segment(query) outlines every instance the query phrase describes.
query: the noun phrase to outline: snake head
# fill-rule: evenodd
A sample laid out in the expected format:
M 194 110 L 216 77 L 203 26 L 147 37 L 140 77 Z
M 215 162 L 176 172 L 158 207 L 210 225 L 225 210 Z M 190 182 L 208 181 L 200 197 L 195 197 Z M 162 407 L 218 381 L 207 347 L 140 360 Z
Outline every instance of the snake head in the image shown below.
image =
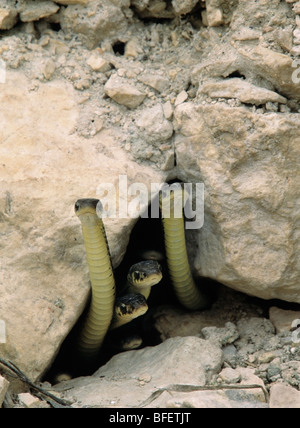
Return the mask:
M 135 286 L 146 287 L 152 286 L 158 283 L 162 278 L 162 270 L 160 264 L 155 260 L 146 260 L 135 264 L 130 267 L 127 278 L 130 283 Z

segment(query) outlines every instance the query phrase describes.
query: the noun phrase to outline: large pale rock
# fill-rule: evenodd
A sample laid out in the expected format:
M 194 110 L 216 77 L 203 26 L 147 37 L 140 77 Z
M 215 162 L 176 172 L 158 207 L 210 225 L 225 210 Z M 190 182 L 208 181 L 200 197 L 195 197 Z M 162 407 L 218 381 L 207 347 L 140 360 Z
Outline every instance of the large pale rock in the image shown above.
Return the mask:
M 146 96 L 146 94 L 137 89 L 134 85 L 124 78 L 120 77 L 117 75 L 112 75 L 106 83 L 104 87 L 105 93 L 116 102 L 119 104 L 124 105 L 129 108 L 133 109 L 140 105 L 143 101 Z
M 18 10 L 21 21 L 25 22 L 29 22 L 34 21 L 50 16 L 54 14 L 59 10 L 59 6 L 52 2 L 47 0 L 40 2 L 29 0 L 20 0 L 18 6 Z
M 198 249 L 194 263 L 200 275 L 211 277 L 238 290 L 267 299 L 276 297 L 289 301 L 300 302 L 299 294 L 300 284 L 300 241 L 296 225 L 299 220 L 300 175 L 299 162 L 300 147 L 299 114 L 257 114 L 243 108 L 231 108 L 223 104 L 208 105 L 204 106 L 193 103 L 183 103 L 175 108 L 175 148 L 177 156 L 178 177 L 185 181 L 203 182 L 205 187 L 205 213 L 204 226 L 198 232 Z
M 1 142 L 0 153 L 0 236 L 1 269 L 0 274 L 0 318 L 5 324 L 5 340 L 1 340 L 0 351 L 2 357 L 14 362 L 33 379 L 39 378 L 52 361 L 61 344 L 85 306 L 89 291 L 88 271 L 82 237 L 80 222 L 74 213 L 74 203 L 80 197 L 100 197 L 98 186 L 104 183 L 114 183 L 118 192 L 119 174 L 127 174 L 129 182 L 163 182 L 162 174 L 144 166 L 140 168 L 128 158 L 128 154 L 120 147 L 121 135 L 107 130 L 102 131 L 86 141 L 74 131 L 78 121 L 80 104 L 72 85 L 58 80 L 39 85 L 37 91 L 31 91 L 32 83 L 20 72 L 8 72 L 6 82 L 1 88 L 0 101 L 0 138 Z M 119 263 L 128 241 L 130 230 L 136 220 L 128 218 L 104 219 L 114 265 Z
M 270 405 L 269 403 L 270 408 L 300 408 L 300 392 L 296 389 L 286 384 L 282 383 L 278 383 L 271 386 L 270 391 Z
M 8 30 L 12 28 L 16 23 L 18 19 L 18 14 L 15 8 L 13 7 L 9 8 L 2 8 L 1 6 L 0 11 L 0 30 Z
M 286 98 L 281 96 L 275 92 L 267 89 L 258 87 L 244 80 L 237 78 L 214 82 L 205 82 L 199 90 L 200 93 L 204 93 L 208 95 L 212 98 L 235 98 L 239 100 L 244 103 L 258 105 L 266 104 L 268 102 L 273 102 L 286 104 L 287 101 Z
M 203 339 L 192 337 L 170 338 L 159 345 L 135 351 L 130 351 L 116 355 L 104 366 L 99 369 L 93 376 L 79 378 L 59 384 L 55 389 L 65 391 L 64 395 L 66 399 L 72 399 L 75 407 L 93 406 L 98 407 L 135 407 L 144 401 L 158 388 L 163 388 L 173 384 L 203 386 L 210 378 L 220 370 L 222 362 L 222 352 L 220 348 Z
M 233 46 L 229 45 L 226 49 L 226 58 L 222 57 L 223 48 L 217 48 L 209 57 L 194 68 L 192 72 L 192 82 L 198 83 L 209 77 L 226 77 L 236 72 L 246 77 L 252 83 L 262 87 L 262 82 L 267 88 L 275 91 L 281 96 L 288 98 L 300 100 L 300 89 L 297 78 L 292 77 L 296 74 L 295 63 L 291 57 L 285 54 L 273 51 L 272 49 L 261 46 L 243 48 L 233 44 Z M 244 84 L 241 79 L 241 89 Z
M 122 8 L 129 7 L 130 2 L 127 0 L 119 0 L 112 2 L 109 0 L 104 0 L 100 1 L 91 1 L 85 5 L 82 1 L 81 4 L 71 4 L 61 11 L 60 16 L 60 24 L 64 32 L 72 35 L 75 33 L 79 35 L 89 49 L 97 47 L 101 41 L 107 38 L 112 38 L 117 37 L 125 31 L 127 27 L 127 21 L 125 16 L 123 13 Z

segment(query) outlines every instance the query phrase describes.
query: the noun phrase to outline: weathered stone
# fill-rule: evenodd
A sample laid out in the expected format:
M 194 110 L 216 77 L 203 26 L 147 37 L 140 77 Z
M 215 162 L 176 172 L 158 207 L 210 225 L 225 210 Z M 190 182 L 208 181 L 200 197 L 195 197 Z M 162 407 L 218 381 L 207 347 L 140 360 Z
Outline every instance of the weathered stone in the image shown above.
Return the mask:
M 87 5 L 92 0 L 54 0 L 54 2 L 65 6 L 72 5 Z
M 43 73 L 46 80 L 50 80 L 52 77 L 56 69 L 56 66 L 53 60 L 51 59 L 47 59 L 43 67 Z
M 9 381 L 2 376 L 0 374 L 0 409 L 1 407 L 3 402 L 7 391 L 9 386 Z
M 51 406 L 44 401 L 43 401 L 29 393 L 25 392 L 27 393 L 22 393 L 18 394 L 18 399 L 21 406 L 21 407 L 28 408 L 47 408 Z
M 188 13 L 191 12 L 198 2 L 198 0 L 172 0 L 172 5 L 174 9 L 176 15 L 183 15 Z
M 111 38 L 116 37 L 127 29 L 127 21 L 125 16 L 120 8 L 123 0 L 118 0 L 114 2 L 107 0 L 100 1 L 93 1 L 86 4 L 78 4 L 70 5 L 60 12 L 60 23 L 63 30 L 66 34 L 78 34 L 89 49 L 92 49 L 98 46 L 100 42 L 107 38 Z
M 164 92 L 169 86 L 169 82 L 167 78 L 161 75 L 145 73 L 138 77 L 138 78 L 141 82 L 151 87 L 159 92 Z
M 281 383 L 277 383 L 271 386 L 270 391 L 270 397 L 269 408 L 300 408 L 300 391 L 286 384 Z
M 259 46 L 250 50 L 248 49 L 238 49 L 239 53 L 246 61 L 249 65 L 251 62 L 251 69 L 255 68 L 257 75 L 263 76 L 266 80 L 271 82 L 277 90 L 286 96 L 298 99 L 300 98 L 300 89 L 299 85 L 293 82 L 292 75 L 294 71 L 292 58 L 287 55 L 285 55 L 264 47 Z
M 286 103 L 287 99 L 274 92 L 267 89 L 258 87 L 244 80 L 237 78 L 227 79 L 223 81 L 211 82 L 205 82 L 199 90 L 200 93 L 204 93 L 213 98 L 236 98 L 245 103 L 257 105 L 265 104 L 270 101 L 271 102 Z
M 54 14 L 59 10 L 59 6 L 51 1 L 46 0 L 41 2 L 37 2 L 32 0 L 21 0 L 18 5 L 19 14 L 21 21 L 25 22 L 29 22 L 34 21 L 50 16 Z
M 74 204 L 79 197 L 100 197 L 98 186 L 102 183 L 112 183 L 118 186 L 118 175 L 126 173 L 129 181 L 160 182 L 166 181 L 160 174 L 150 177 L 153 173 L 152 168 L 143 166 L 139 169 L 120 146 L 121 136 L 106 130 L 99 132 L 86 143 L 74 130 L 78 124 L 79 110 L 74 89 L 71 84 L 58 80 L 40 84 L 36 91 L 32 91 L 32 82 L 21 73 L 8 71 L 5 85 L 1 87 L 0 105 L 5 105 L 0 117 L 1 151 L 0 232 L 2 238 L 0 243 L 1 261 L 0 284 L 0 319 L 6 323 L 6 342 L 0 344 L 2 357 L 15 363 L 33 380 L 39 378 L 49 366 L 57 353 L 62 342 L 78 318 L 86 304 L 89 292 L 88 271 L 80 223 L 74 213 Z M 104 219 L 114 266 L 120 262 L 128 241 L 130 230 L 136 220 L 128 218 L 122 219 Z M 26 100 L 26 109 L 18 109 Z M 116 226 L 120 234 L 116 233 Z
M 223 15 L 221 7 L 220 8 L 221 4 L 220 0 L 206 0 L 206 17 L 208 26 L 213 27 L 218 26 L 223 24 Z
M 18 13 L 16 9 L 14 8 L 8 9 L 4 8 L 0 8 L 0 30 L 8 30 L 12 28 L 16 23 L 18 19 Z
M 65 382 L 54 388 L 65 391 L 65 398 L 72 397 L 75 402 L 72 406 L 102 406 L 109 407 L 113 406 L 128 407 L 136 406 L 149 397 L 156 389 L 176 384 L 183 384 L 203 386 L 210 377 L 219 371 L 222 363 L 222 353 L 221 349 L 200 338 L 191 337 L 172 338 L 154 347 L 147 347 L 141 350 L 124 352 L 113 357 L 106 365 L 102 367 L 91 377 L 84 377 Z M 146 373 L 147 382 L 142 383 L 142 388 L 139 383 Z
M 109 63 L 106 59 L 99 55 L 99 53 L 95 52 L 88 58 L 87 63 L 94 71 L 106 72 L 106 71 L 110 70 L 111 67 Z
M 137 89 L 125 79 L 116 75 L 112 75 L 105 85 L 104 88 L 106 95 L 113 99 L 114 101 L 131 109 L 135 108 L 141 104 L 146 96 L 146 95 Z
M 288 310 L 283 309 L 273 306 L 269 308 L 269 317 L 270 321 L 274 324 L 277 333 L 279 333 L 285 331 L 290 331 L 291 329 L 292 322 L 297 319 L 300 319 L 300 311 Z
M 299 172 L 299 143 L 300 135 L 297 114 L 280 114 L 272 113 L 265 115 L 256 114 L 241 108 L 231 108 L 223 104 L 208 105 L 204 106 L 189 102 L 177 106 L 175 110 L 175 148 L 177 156 L 178 177 L 186 182 L 195 181 L 204 182 L 205 190 L 205 217 L 204 226 L 198 232 L 199 249 L 194 261 L 196 267 L 200 275 L 213 278 L 236 289 L 264 298 L 280 298 L 285 300 L 299 302 L 300 265 L 299 250 L 300 241 L 293 224 L 299 216 L 296 202 L 299 198 L 300 179 Z
M 188 95 L 186 91 L 181 91 L 177 96 L 175 100 L 175 107 L 184 102 L 188 99 Z
M 225 367 L 227 368 L 222 369 L 220 373 L 219 372 L 219 377 L 221 380 L 222 381 L 229 384 L 233 383 L 237 383 L 240 382 L 241 378 L 241 374 L 236 370 L 229 367 Z
M 142 114 L 139 117 L 136 122 L 137 125 L 141 130 L 147 141 L 152 142 L 160 142 L 168 140 L 172 136 L 173 132 L 173 127 L 172 123 L 165 118 L 162 105 L 158 104 L 151 108 L 143 110 Z

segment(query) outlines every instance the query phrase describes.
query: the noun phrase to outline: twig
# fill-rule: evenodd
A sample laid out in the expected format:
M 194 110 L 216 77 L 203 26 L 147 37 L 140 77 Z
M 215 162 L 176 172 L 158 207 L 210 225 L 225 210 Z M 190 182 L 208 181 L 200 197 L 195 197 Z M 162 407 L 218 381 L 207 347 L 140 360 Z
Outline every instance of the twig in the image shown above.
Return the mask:
M 268 398 L 269 398 L 267 390 L 262 385 L 256 384 L 230 384 L 208 385 L 204 386 L 186 385 L 174 384 L 176 385 L 171 385 L 161 388 L 155 391 L 144 401 L 136 407 L 144 407 L 152 402 L 161 395 L 164 391 L 171 392 L 191 392 L 205 390 L 213 390 L 234 389 L 250 389 L 259 388 L 263 391 L 266 402 L 268 402 Z
M 39 398 L 42 398 L 48 402 L 53 407 L 70 407 L 70 403 L 54 395 L 38 385 L 32 382 L 13 362 L 4 360 L 0 356 L 0 363 L 7 368 L 17 376 L 21 381 L 29 386 L 35 393 Z

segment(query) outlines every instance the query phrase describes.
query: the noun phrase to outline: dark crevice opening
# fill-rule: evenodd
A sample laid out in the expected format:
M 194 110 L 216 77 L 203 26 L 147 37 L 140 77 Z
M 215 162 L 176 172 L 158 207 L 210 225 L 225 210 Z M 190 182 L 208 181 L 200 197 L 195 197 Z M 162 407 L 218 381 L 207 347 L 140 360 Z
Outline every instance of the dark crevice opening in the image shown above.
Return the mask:
M 123 56 L 125 52 L 125 49 L 126 43 L 119 40 L 115 42 L 114 42 L 112 46 L 112 48 L 115 54 L 118 55 Z

